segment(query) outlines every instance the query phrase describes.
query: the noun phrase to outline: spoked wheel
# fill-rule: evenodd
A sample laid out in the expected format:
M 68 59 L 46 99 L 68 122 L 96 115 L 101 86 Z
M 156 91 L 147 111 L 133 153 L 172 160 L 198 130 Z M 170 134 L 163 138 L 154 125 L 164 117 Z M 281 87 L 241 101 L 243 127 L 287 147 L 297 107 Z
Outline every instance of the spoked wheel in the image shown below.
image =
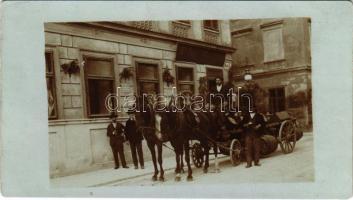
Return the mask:
M 192 147 L 192 156 L 193 164 L 196 166 L 194 167 L 200 168 L 202 167 L 204 160 L 204 151 L 200 143 L 194 143 Z
M 236 166 L 240 164 L 241 162 L 241 145 L 239 141 L 240 140 L 234 139 L 233 139 L 230 146 L 230 159 L 233 166 Z
M 291 121 L 287 120 L 282 122 L 280 127 L 278 140 L 283 153 L 287 154 L 292 152 L 294 149 L 296 142 L 296 127 L 294 123 Z

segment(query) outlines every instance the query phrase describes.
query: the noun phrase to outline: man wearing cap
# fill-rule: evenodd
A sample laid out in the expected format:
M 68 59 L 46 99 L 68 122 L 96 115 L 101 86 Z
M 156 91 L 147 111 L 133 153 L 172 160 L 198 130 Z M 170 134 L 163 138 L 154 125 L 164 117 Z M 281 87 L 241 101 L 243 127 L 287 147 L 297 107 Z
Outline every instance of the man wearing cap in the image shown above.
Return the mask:
M 142 147 L 142 143 L 143 137 L 141 132 L 137 130 L 136 120 L 135 119 L 134 114 L 132 111 L 128 111 L 129 117 L 129 118 L 126 122 L 125 133 L 126 137 L 129 142 L 131 150 L 133 162 L 136 170 L 137 168 L 138 170 L 138 161 L 139 161 L 141 169 L 144 169 L 144 163 Z M 137 155 L 138 153 L 138 159 L 137 157 L 136 153 Z
M 119 156 L 121 161 L 123 169 L 124 168 L 129 168 L 126 164 L 124 153 L 123 143 L 125 142 L 125 138 L 123 134 L 124 130 L 124 126 L 121 123 L 117 121 L 117 114 L 113 113 L 110 115 L 111 121 L 109 124 L 107 128 L 107 135 L 110 139 L 110 146 L 111 146 L 115 162 L 115 169 L 117 169 L 120 167 L 119 160 Z

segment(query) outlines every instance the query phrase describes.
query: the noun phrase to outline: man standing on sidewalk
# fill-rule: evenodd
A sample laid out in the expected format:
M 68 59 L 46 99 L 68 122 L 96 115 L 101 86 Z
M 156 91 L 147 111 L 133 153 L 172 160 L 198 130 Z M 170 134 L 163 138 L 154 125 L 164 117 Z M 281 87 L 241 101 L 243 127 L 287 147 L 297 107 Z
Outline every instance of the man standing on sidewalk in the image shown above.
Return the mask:
M 110 146 L 111 146 L 115 162 L 115 169 L 117 169 L 120 167 L 119 162 L 119 155 L 123 168 L 129 168 L 126 164 L 124 153 L 123 144 L 125 140 L 125 138 L 123 134 L 124 128 L 122 124 L 117 121 L 117 115 L 116 113 L 112 113 L 110 117 L 112 122 L 108 125 L 107 130 L 107 135 L 110 139 Z
M 247 163 L 246 168 L 248 168 L 252 166 L 252 161 L 254 161 L 255 166 L 260 166 L 259 160 L 260 156 L 260 138 L 263 133 L 264 129 L 265 123 L 264 117 L 257 111 L 256 107 L 253 107 L 254 111 L 250 113 L 249 112 L 243 113 L 245 114 L 244 119 L 245 124 L 244 125 L 246 133 L 245 140 L 245 145 L 246 159 Z
M 144 163 L 142 147 L 142 141 L 143 139 L 142 134 L 141 132 L 137 130 L 136 120 L 135 119 L 134 114 L 131 110 L 127 113 L 129 114 L 129 118 L 126 123 L 125 133 L 126 137 L 129 142 L 131 150 L 133 162 L 136 170 L 137 168 L 138 170 L 138 161 L 139 161 L 141 169 L 144 169 Z M 137 155 L 135 154 L 138 154 L 138 158 L 137 160 Z

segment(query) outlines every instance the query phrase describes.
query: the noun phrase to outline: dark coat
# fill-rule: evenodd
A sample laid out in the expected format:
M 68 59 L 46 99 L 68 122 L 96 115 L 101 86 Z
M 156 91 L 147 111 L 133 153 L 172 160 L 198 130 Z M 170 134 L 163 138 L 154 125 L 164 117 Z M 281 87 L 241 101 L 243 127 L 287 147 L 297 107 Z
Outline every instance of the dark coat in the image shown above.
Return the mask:
M 223 100 L 223 104 L 226 101 L 228 101 L 228 97 L 227 95 L 229 91 L 224 84 L 223 86 L 222 84 L 222 87 L 220 91 L 217 91 L 217 86 L 215 86 L 215 87 L 211 89 L 210 94 L 213 94 L 212 100 L 213 104 L 218 105 L 220 104 L 220 97 L 217 96 L 221 96 Z
M 123 143 L 125 139 L 124 138 L 123 131 L 124 133 L 124 127 L 121 123 L 117 122 L 116 121 L 116 125 L 115 129 L 113 123 L 110 123 L 107 128 L 107 135 L 110 139 L 110 145 L 113 145 L 111 146 L 121 143 Z M 115 135 L 114 133 L 115 130 Z
M 263 116 L 259 113 L 255 113 L 254 117 L 251 119 L 250 113 L 246 113 L 244 116 L 244 125 L 247 133 L 254 133 L 258 136 L 260 136 L 264 134 L 265 126 L 265 120 Z
M 136 120 L 134 120 L 128 119 L 126 123 L 125 132 L 126 137 L 129 142 L 133 142 L 134 143 L 139 142 L 144 139 L 143 138 L 141 132 L 137 130 Z

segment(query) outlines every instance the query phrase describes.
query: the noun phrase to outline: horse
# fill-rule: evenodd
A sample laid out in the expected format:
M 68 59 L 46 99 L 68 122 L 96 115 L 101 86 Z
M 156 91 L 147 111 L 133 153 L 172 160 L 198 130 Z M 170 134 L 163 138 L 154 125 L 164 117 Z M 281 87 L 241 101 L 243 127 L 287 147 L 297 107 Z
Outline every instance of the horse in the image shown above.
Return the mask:
M 193 179 L 190 158 L 190 146 L 189 142 L 192 140 L 198 140 L 203 148 L 205 153 L 205 158 L 204 173 L 208 173 L 209 161 L 209 149 L 210 151 L 209 142 L 212 141 L 216 141 L 218 132 L 217 127 L 214 123 L 216 117 L 209 112 L 196 112 L 189 108 L 177 112 L 173 111 L 172 98 L 169 104 L 164 111 L 155 111 L 151 102 L 148 103 L 146 112 L 140 112 L 140 117 L 139 121 L 143 122 L 139 129 L 141 130 L 151 152 L 154 169 L 154 173 L 151 179 L 155 181 L 157 180 L 158 173 L 160 173 L 159 180 L 164 182 L 164 172 L 162 162 L 162 148 L 165 143 L 169 141 L 175 153 L 176 158 L 175 181 L 180 181 L 181 177 L 180 175 L 183 171 L 183 155 L 184 155 L 188 170 L 187 180 L 192 181 Z M 157 160 L 159 165 L 159 169 L 158 171 Z M 156 146 L 157 148 L 157 158 L 156 155 Z M 212 142 L 215 148 L 216 144 Z
M 152 181 L 156 181 L 158 174 L 160 175 L 158 179 L 160 181 L 164 181 L 164 171 L 162 163 L 162 159 L 163 147 L 169 140 L 180 162 L 180 166 L 176 166 L 175 173 L 179 174 L 184 172 L 184 164 L 182 159 L 183 155 L 183 150 L 180 146 L 178 141 L 183 141 L 182 138 L 175 136 L 176 124 L 176 118 L 175 113 L 171 113 L 168 115 L 164 112 L 155 112 L 152 101 L 150 101 L 144 105 L 146 109 L 143 113 L 141 110 L 141 106 L 139 106 L 140 112 L 136 113 L 136 116 L 138 124 L 138 131 L 141 131 L 147 143 L 147 145 L 151 153 L 154 169 L 154 173 L 152 177 Z M 158 168 L 157 161 L 159 165 L 159 170 Z M 157 153 L 155 152 L 157 148 Z

